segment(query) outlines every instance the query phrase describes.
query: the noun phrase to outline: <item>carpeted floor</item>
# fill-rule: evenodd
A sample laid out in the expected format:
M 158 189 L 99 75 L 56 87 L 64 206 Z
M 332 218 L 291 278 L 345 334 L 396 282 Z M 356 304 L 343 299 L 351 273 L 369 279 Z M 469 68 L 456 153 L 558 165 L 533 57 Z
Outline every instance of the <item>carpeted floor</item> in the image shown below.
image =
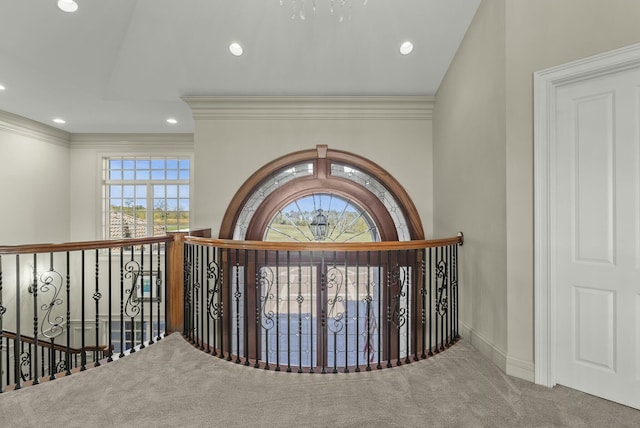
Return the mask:
M 445 352 L 426 360 L 396 368 L 361 373 L 314 375 L 267 371 L 245 367 L 224 361 L 195 349 L 178 334 L 173 334 L 148 348 L 102 367 L 0 395 L 0 427 L 238 427 L 602 427 L 640 427 L 640 411 L 623 406 L 563 387 L 549 389 L 505 375 L 463 340 Z

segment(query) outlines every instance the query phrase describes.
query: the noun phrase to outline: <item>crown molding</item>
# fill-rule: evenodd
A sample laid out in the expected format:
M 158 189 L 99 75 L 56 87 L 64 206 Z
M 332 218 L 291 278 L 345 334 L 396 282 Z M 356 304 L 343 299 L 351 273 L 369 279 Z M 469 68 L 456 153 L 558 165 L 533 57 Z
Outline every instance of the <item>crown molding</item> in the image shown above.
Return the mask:
M 128 150 L 156 148 L 161 149 L 175 149 L 192 150 L 193 146 L 194 138 L 193 134 L 188 133 L 160 134 L 107 134 L 88 134 L 72 134 L 70 137 L 70 147 L 74 149 L 128 149 Z
M 262 119 L 315 120 L 427 120 L 431 119 L 435 101 L 435 96 L 368 96 L 346 97 L 314 96 L 310 97 L 288 96 L 266 96 L 262 97 L 246 96 L 186 96 L 181 98 L 190 106 L 195 120 L 220 120 L 247 119 L 258 120 Z
M 0 129 L 18 135 L 39 140 L 45 142 L 60 145 L 65 147 L 69 147 L 70 133 L 61 130 L 41 123 L 15 114 L 0 110 Z

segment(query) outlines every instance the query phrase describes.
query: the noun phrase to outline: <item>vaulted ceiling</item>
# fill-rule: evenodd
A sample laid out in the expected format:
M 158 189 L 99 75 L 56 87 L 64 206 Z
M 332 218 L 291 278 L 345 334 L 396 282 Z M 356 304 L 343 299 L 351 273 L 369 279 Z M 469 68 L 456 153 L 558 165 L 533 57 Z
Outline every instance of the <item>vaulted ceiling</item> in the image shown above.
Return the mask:
M 333 15 L 329 10 L 330 0 L 316 0 L 316 13 L 311 10 L 312 0 L 295 0 L 298 5 L 307 4 L 306 20 L 297 13 L 293 20 L 291 0 L 240 0 L 77 0 L 78 12 L 68 13 L 59 10 L 55 0 L 0 0 L 0 86 L 0 109 L 74 133 L 150 133 L 193 132 L 191 110 L 180 97 L 194 95 L 239 96 L 341 96 L 434 95 L 481 0 L 367 0 L 354 0 L 351 7 L 340 8 L 341 0 L 337 0 Z M 398 50 L 404 40 L 413 42 L 415 51 L 403 57 Z M 230 54 L 229 45 L 233 42 L 241 43 L 245 52 L 239 58 Z M 65 124 L 53 123 L 54 118 L 64 118 Z M 177 124 L 167 124 L 166 118 L 176 118 Z

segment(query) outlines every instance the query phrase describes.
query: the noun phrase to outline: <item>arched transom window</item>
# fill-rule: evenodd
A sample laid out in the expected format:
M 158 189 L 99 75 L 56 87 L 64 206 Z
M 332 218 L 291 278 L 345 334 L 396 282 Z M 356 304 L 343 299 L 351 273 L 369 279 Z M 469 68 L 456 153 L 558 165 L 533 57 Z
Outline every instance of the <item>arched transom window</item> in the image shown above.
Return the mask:
M 314 150 L 301 151 L 277 159 L 253 174 L 235 195 L 225 214 L 219 236 L 241 240 L 347 242 L 364 242 L 424 239 L 421 223 L 415 207 L 402 187 L 390 174 L 377 165 L 359 156 L 319 146 Z

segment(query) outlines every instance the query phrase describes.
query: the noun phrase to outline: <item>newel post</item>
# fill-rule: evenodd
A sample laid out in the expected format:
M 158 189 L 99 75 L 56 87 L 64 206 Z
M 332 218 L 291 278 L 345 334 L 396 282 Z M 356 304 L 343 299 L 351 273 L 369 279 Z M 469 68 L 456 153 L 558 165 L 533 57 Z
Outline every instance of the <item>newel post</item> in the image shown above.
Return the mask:
M 186 232 L 171 232 L 166 234 L 173 236 L 173 241 L 168 242 L 167 253 L 167 288 L 166 292 L 167 296 L 166 303 L 166 333 L 170 334 L 174 332 L 183 332 L 184 328 L 184 237 L 189 234 Z
M 167 252 L 167 278 L 166 321 L 166 333 L 170 334 L 174 332 L 184 333 L 184 253 L 185 236 L 210 237 L 211 233 L 210 229 L 203 229 L 189 232 L 167 232 L 168 235 L 173 236 L 173 240 L 168 243 Z

